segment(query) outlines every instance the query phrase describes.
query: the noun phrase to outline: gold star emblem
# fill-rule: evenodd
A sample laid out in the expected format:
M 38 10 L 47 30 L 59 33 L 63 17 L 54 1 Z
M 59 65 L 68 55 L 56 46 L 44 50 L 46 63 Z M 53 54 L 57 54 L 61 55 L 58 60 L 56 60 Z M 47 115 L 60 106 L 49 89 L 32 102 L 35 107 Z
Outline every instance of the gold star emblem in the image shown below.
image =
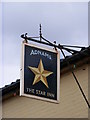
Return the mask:
M 43 64 L 41 58 L 38 66 L 38 68 L 28 66 L 28 67 L 35 75 L 34 82 L 33 80 L 33 85 L 39 82 L 40 81 L 42 81 L 47 88 L 49 88 L 48 83 L 46 77 L 52 74 L 54 72 L 52 72 L 45 70 L 44 69 Z

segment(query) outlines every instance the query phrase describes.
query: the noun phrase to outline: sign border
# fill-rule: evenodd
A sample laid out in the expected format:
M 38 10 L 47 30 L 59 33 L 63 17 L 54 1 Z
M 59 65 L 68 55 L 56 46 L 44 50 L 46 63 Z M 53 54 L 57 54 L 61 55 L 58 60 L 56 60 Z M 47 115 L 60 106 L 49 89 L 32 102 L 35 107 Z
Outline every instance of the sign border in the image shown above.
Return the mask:
M 58 103 L 59 103 L 60 99 L 60 51 L 56 51 L 55 49 L 44 48 L 40 46 L 35 45 L 30 43 L 31 44 L 22 42 L 22 46 L 21 61 L 21 67 L 20 71 L 21 69 L 20 74 L 20 96 L 23 96 L 37 99 L 51 102 Z M 29 95 L 24 93 L 24 57 L 25 49 L 25 45 L 38 48 L 40 49 L 49 51 L 57 54 L 57 100 L 53 100 L 48 98 L 41 97 L 33 95 Z

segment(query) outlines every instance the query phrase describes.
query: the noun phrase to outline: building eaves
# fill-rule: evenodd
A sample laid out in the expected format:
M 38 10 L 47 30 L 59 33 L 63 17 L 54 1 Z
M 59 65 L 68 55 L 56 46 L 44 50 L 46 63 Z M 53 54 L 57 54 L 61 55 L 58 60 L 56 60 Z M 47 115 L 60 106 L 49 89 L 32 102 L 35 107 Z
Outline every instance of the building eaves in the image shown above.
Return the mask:
M 76 64 L 77 62 L 82 61 L 82 60 L 87 58 L 88 60 L 85 62 L 88 63 L 90 62 L 90 58 L 89 60 L 90 56 L 90 46 L 88 47 L 83 50 L 82 50 L 78 53 L 74 54 L 70 56 L 67 56 L 66 59 L 67 60 L 63 59 L 61 59 L 60 62 L 60 68 L 61 72 L 63 69 L 68 67 L 67 62 L 66 61 L 69 61 L 70 65 Z M 16 82 L 13 82 L 9 85 L 4 85 L 6 86 L 0 89 L 0 93 L 2 93 L 2 100 L 4 100 L 12 96 L 15 96 L 19 94 L 20 86 L 20 79 L 17 79 Z
M 86 48 L 77 53 L 70 56 L 68 56 L 67 55 L 66 60 L 64 59 L 59 62 L 61 63 L 60 66 L 61 70 L 65 67 L 67 67 L 68 66 L 66 61 L 69 61 L 70 64 L 74 64 L 77 63 L 77 62 L 87 58 L 87 59 L 90 58 L 90 46 Z M 87 62 L 87 61 L 86 60 L 86 62 Z

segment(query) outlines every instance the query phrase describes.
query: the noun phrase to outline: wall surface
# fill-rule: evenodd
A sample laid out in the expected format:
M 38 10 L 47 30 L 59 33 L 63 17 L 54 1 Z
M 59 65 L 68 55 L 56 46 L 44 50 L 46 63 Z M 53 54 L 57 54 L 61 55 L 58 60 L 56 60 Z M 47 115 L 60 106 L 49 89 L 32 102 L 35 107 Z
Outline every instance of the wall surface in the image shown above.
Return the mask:
M 3 111 L 2 109 L 3 114 L 3 118 L 87 118 L 88 116 L 88 109 L 87 105 L 84 100 L 78 87 L 71 73 L 66 73 L 61 76 L 60 87 L 60 103 L 58 104 L 47 102 L 30 98 L 16 96 L 4 101 L 3 104 Z M 75 73 L 86 95 L 88 98 L 88 66 L 82 66 L 82 67 L 75 70 Z

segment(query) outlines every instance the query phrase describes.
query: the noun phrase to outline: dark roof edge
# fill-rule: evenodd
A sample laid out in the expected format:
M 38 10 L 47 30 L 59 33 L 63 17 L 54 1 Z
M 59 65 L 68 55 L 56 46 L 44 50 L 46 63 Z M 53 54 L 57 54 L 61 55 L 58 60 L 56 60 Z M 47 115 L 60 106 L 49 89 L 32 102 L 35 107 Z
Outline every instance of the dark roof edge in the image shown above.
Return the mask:
M 64 67 L 67 67 L 67 63 L 66 60 L 69 61 L 70 64 L 73 64 L 77 62 L 86 58 L 89 58 L 90 56 L 90 46 L 88 47 L 83 50 L 82 50 L 78 53 L 74 54 L 71 56 L 67 56 L 65 61 L 65 59 L 64 59 L 60 62 L 61 64 L 61 66 L 60 66 L 62 70 Z
M 89 58 L 90 56 L 90 46 L 86 48 L 85 49 L 80 51 L 80 53 L 74 54 L 72 56 L 68 56 L 66 59 L 65 61 L 65 59 L 61 59 L 60 62 L 60 66 L 61 70 L 66 67 L 67 67 L 67 65 L 66 60 L 70 62 L 70 64 L 73 64 L 85 58 Z M 6 100 L 5 95 L 10 94 L 12 95 L 10 96 L 13 96 L 17 94 L 19 94 L 20 83 L 20 79 L 17 79 L 16 82 L 12 82 L 10 85 L 6 85 L 6 86 L 0 89 L 0 95 L 2 92 L 3 101 L 5 98 Z M 9 95 L 8 96 L 9 98 Z

